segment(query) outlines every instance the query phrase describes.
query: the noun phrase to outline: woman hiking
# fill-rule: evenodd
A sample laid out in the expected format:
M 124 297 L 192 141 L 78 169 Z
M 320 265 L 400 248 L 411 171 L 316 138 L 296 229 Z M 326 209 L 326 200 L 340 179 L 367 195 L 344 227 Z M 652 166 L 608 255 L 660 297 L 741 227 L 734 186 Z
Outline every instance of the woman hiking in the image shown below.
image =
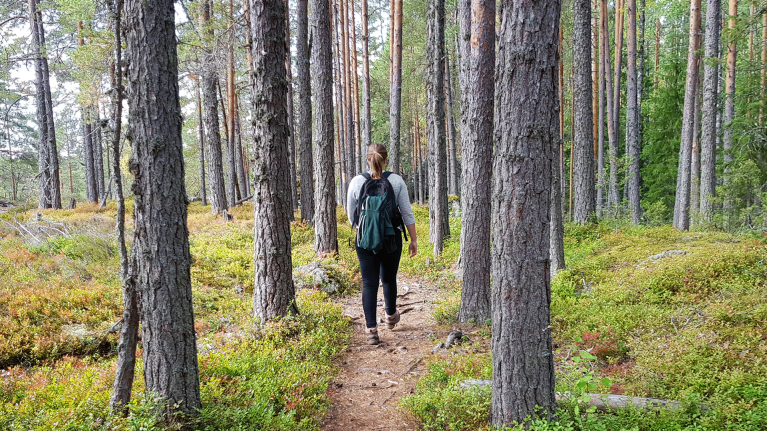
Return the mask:
M 373 345 L 380 343 L 376 315 L 377 295 L 380 281 L 382 285 L 385 303 L 385 313 L 383 321 L 389 329 L 393 329 L 400 319 L 400 315 L 396 308 L 397 288 L 396 278 L 402 253 L 403 243 L 402 235 L 406 229 L 410 236 L 409 255 L 413 258 L 417 253 L 417 240 L 414 215 L 410 203 L 407 187 L 403 179 L 399 175 L 384 171 L 389 153 L 383 145 L 373 144 L 368 147 L 366 157 L 370 171 L 353 178 L 349 185 L 347 200 L 347 212 L 352 223 L 357 229 L 357 238 L 355 244 L 363 282 L 362 299 L 366 323 L 367 343 Z

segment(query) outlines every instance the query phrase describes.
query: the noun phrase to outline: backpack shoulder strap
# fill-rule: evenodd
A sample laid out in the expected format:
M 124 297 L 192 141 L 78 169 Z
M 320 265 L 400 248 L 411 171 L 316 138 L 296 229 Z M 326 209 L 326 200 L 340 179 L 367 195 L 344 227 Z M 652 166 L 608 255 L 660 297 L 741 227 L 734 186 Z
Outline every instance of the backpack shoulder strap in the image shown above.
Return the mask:
M 393 173 L 389 171 L 384 171 L 382 174 L 382 178 L 387 179 L 388 179 L 388 177 Z
M 370 180 L 372 178 L 369 173 L 365 172 L 364 172 L 359 175 L 363 176 L 366 180 Z

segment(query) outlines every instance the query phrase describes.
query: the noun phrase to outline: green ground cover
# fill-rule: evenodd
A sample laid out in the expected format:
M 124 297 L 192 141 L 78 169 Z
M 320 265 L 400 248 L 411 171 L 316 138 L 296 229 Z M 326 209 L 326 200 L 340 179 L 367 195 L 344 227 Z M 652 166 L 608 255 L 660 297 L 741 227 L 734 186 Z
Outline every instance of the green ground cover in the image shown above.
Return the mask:
M 767 430 L 767 262 L 763 237 L 751 235 L 734 236 L 716 232 L 679 232 L 666 226 L 651 228 L 603 224 L 583 227 L 567 225 L 565 243 L 568 268 L 552 281 L 552 327 L 556 347 L 557 391 L 608 393 L 681 400 L 682 409 L 646 412 L 633 409 L 607 414 L 587 412 L 582 402 L 563 402 L 558 414 L 559 422 L 533 424 L 532 430 Z M 427 429 L 486 429 L 490 399 L 488 391 L 459 391 L 458 384 L 466 378 L 493 378 L 490 353 L 473 354 L 468 351 L 430 362 L 430 374 L 418 383 L 416 394 L 403 400 L 403 406 Z M 460 301 L 460 290 L 456 288 L 437 314 L 444 319 L 454 316 Z

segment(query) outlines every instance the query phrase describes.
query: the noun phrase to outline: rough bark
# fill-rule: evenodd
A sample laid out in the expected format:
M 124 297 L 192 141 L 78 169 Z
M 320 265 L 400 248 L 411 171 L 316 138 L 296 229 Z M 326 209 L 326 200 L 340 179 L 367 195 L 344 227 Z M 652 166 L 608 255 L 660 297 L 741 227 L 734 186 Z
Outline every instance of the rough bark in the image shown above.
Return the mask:
M 297 123 L 297 131 L 299 144 L 300 164 L 300 178 L 301 190 L 300 194 L 301 214 L 302 219 L 312 225 L 314 221 L 314 181 L 313 177 L 314 167 L 312 149 L 312 114 L 311 91 L 310 61 L 308 7 L 308 0 L 297 0 L 297 39 L 296 43 L 297 57 L 297 88 L 299 109 Z
M 35 88 L 36 112 L 39 129 L 38 156 L 39 198 L 38 204 L 41 209 L 48 208 L 61 209 L 61 197 L 58 158 L 50 82 L 44 30 L 41 11 L 37 8 L 39 0 L 28 0 L 30 26 L 32 34 L 32 53 L 35 72 Z
M 113 125 L 110 145 L 112 157 L 110 160 L 114 177 L 115 193 L 117 202 L 116 229 L 120 262 L 120 278 L 123 291 L 123 303 L 124 307 L 121 327 L 120 338 L 117 349 L 118 357 L 113 391 L 110 402 L 110 408 L 113 414 L 128 412 L 124 409 L 130 401 L 132 388 L 135 375 L 136 349 L 138 340 L 139 320 L 139 306 L 135 283 L 129 277 L 129 266 L 128 255 L 125 240 L 125 208 L 122 185 L 120 140 L 122 121 L 123 86 L 122 81 L 122 20 L 123 0 L 115 0 L 108 3 L 113 18 L 115 39 L 114 50 L 114 62 L 112 102 Z
M 315 252 L 322 254 L 334 254 L 338 252 L 335 184 L 334 171 L 335 162 L 334 157 L 333 90 L 332 86 L 333 72 L 332 59 L 331 18 L 329 2 L 324 0 L 311 0 L 312 20 L 312 92 L 315 109 L 313 138 L 314 142 L 315 214 L 314 220 L 315 228 Z
M 392 74 L 390 88 L 390 135 L 389 156 L 389 166 L 392 172 L 396 173 L 400 173 L 400 134 L 401 112 L 402 74 L 402 29 L 403 7 L 403 0 L 390 0 L 393 4 L 392 27 L 393 31 L 391 34 L 392 52 L 391 50 L 392 62 Z
M 556 99 L 557 79 L 557 45 L 561 3 L 557 1 L 545 2 L 503 0 L 496 74 L 496 98 L 498 105 L 495 133 L 496 145 L 493 170 L 492 265 L 493 280 L 492 317 L 493 382 L 490 421 L 495 426 L 509 425 L 536 416 L 552 417 L 556 407 L 554 384 L 555 379 L 550 322 L 550 301 L 549 235 L 550 195 L 555 159 L 553 151 L 558 132 Z M 586 102 L 590 108 L 590 86 L 585 86 Z M 587 148 L 593 157 L 592 140 L 587 140 Z M 590 78 L 588 61 L 584 70 Z M 586 41 L 590 41 L 590 32 L 585 32 Z M 590 120 L 586 127 L 592 131 Z M 589 45 L 584 47 L 590 56 Z
M 353 88 L 352 97 L 355 131 L 355 144 L 353 158 L 352 178 L 358 173 L 365 170 L 365 159 L 362 155 L 361 140 L 361 126 L 360 113 L 359 86 L 358 61 L 356 48 L 357 44 L 354 0 L 349 0 L 350 16 L 351 47 L 350 45 L 352 63 L 351 67 L 352 71 L 352 80 Z M 356 170 L 358 166 L 361 170 Z
M 614 96 L 613 91 L 613 82 L 611 72 L 611 61 L 609 53 L 609 23 L 606 18 L 602 23 L 603 27 L 603 44 L 606 49 L 603 59 L 604 65 L 606 72 L 606 101 L 607 107 L 606 111 L 608 139 L 608 150 L 610 167 L 607 206 L 611 216 L 613 217 L 617 216 L 617 211 L 620 198 L 618 184 L 618 148 L 616 140 L 617 132 L 615 129 L 614 112 L 612 108 Z M 607 0 L 600 0 L 600 7 L 603 11 L 604 15 L 607 16 Z
M 736 38 L 732 36 L 733 31 L 737 24 L 737 0 L 729 0 L 729 18 L 728 27 L 730 31 L 727 58 L 727 68 L 725 88 L 725 102 L 723 120 L 723 129 L 724 170 L 723 181 L 724 185 L 728 185 L 730 181 L 728 176 L 729 170 L 729 165 L 733 160 L 733 156 L 731 152 L 732 146 L 732 131 L 730 124 L 734 118 L 735 114 L 734 98 L 735 90 L 735 80 L 737 51 Z M 724 201 L 724 210 L 725 218 L 730 218 L 732 207 L 732 199 L 727 195 Z
M 604 165 L 605 133 L 605 102 L 605 86 L 606 74 L 604 56 L 607 50 L 604 41 L 603 33 L 606 16 L 600 7 L 599 29 L 597 45 L 599 46 L 598 53 L 598 127 L 596 132 L 598 148 L 596 153 L 597 161 L 596 209 L 597 217 L 602 218 L 604 215 L 605 199 L 604 192 L 606 188 Z M 596 57 L 593 61 L 597 61 Z
M 619 155 L 620 142 L 621 89 L 622 62 L 624 37 L 625 4 L 625 0 L 617 0 L 615 11 L 615 35 L 614 40 L 615 45 L 614 54 L 613 99 L 612 114 L 613 122 L 615 153 Z M 615 170 L 616 174 L 620 169 L 621 162 L 620 158 L 616 155 L 616 164 L 610 167 L 611 171 Z M 620 191 L 619 195 L 615 202 L 616 212 L 620 204 Z M 628 188 L 624 187 L 624 194 Z
M 135 231 L 132 252 L 134 281 L 139 295 L 142 330 L 144 378 L 146 391 L 155 395 L 164 403 L 162 410 L 167 417 L 180 411 L 189 416 L 198 416 L 201 406 L 190 270 L 191 259 L 188 240 L 186 191 L 184 181 L 181 111 L 179 102 L 178 73 L 173 0 L 158 0 L 149 4 L 140 0 L 128 0 L 125 5 L 126 19 L 126 42 L 129 65 L 129 138 L 133 151 L 129 164 L 134 180 L 133 186 Z
M 457 12 L 459 28 L 457 43 L 457 51 L 459 55 L 458 70 L 458 77 L 460 97 L 460 129 L 461 145 L 463 149 L 463 144 L 464 135 L 468 129 L 468 120 L 470 113 L 467 109 L 469 104 L 468 99 L 469 74 L 468 59 L 470 55 L 470 43 L 472 27 L 471 18 L 471 0 L 457 0 Z
M 95 130 L 93 146 L 93 165 L 96 185 L 97 195 L 99 202 L 105 199 L 106 193 L 104 174 L 103 149 L 103 135 L 101 126 L 102 121 L 97 104 L 94 109 L 95 113 L 95 121 L 94 125 Z
M 93 154 L 93 129 L 89 113 L 90 109 L 84 107 L 82 114 L 83 151 L 84 155 L 84 168 L 86 192 L 86 197 L 89 202 L 94 203 L 98 201 L 98 196 L 96 182 L 95 180 Z
M 293 80 L 291 58 L 291 47 L 290 49 L 291 38 L 290 13 L 289 0 L 284 0 L 285 4 L 284 12 L 285 20 L 285 39 L 284 41 L 286 49 L 285 64 L 288 85 L 287 104 L 289 135 L 289 179 L 291 198 L 291 207 L 293 211 L 299 209 L 298 186 L 297 182 L 298 176 L 298 172 L 296 162 L 296 141 L 294 99 Z M 291 214 L 291 220 L 293 219 Z
M 701 57 L 698 55 L 696 67 L 698 68 L 698 74 L 695 86 L 695 106 L 693 112 L 693 133 L 691 155 L 690 214 L 694 215 L 698 214 L 700 194 L 700 135 L 699 130 L 700 126 L 701 100 L 701 66 Z M 690 222 L 692 225 L 695 221 L 692 218 Z
M 448 127 L 447 131 L 449 144 L 448 152 L 449 154 L 449 182 L 449 195 L 459 196 L 457 150 L 456 139 L 456 130 L 454 114 L 453 98 L 450 59 L 449 53 L 445 54 L 445 77 L 446 99 L 446 107 Z M 491 68 L 490 75 L 494 74 Z
M 203 106 L 208 160 L 208 182 L 210 186 L 210 195 L 213 213 L 220 213 L 225 211 L 229 208 L 226 194 L 219 122 L 217 89 L 218 75 L 215 65 L 215 55 L 210 49 L 203 52 L 204 63 L 202 77 Z M 206 25 L 211 12 L 211 4 L 209 0 L 202 3 L 203 13 L 203 21 Z M 208 36 L 213 37 L 213 30 L 211 27 L 208 31 Z
M 700 151 L 701 165 L 700 192 L 700 211 L 702 219 L 708 222 L 713 221 L 713 200 L 715 196 L 716 180 L 716 168 L 715 164 L 716 152 L 716 122 L 718 102 L 718 93 L 719 71 L 718 63 L 719 55 L 719 27 L 721 20 L 721 0 L 707 0 L 705 36 L 704 70 L 703 83 L 703 103 L 702 107 Z
M 635 225 L 639 223 L 642 215 L 642 209 L 640 203 L 640 153 L 639 130 L 639 107 L 637 95 L 637 43 L 636 0 L 628 0 L 626 14 L 628 18 L 628 42 L 627 46 L 628 56 L 627 62 L 626 139 L 628 161 L 627 178 L 627 185 L 628 209 L 631 214 L 632 221 Z
M 433 244 L 435 256 L 441 255 L 445 238 L 449 236 L 447 181 L 447 165 L 445 127 L 444 61 L 444 31 L 445 13 L 444 0 L 429 0 L 428 5 L 427 32 L 427 80 L 426 84 L 427 110 L 428 151 L 430 172 L 429 179 L 429 210 L 430 240 Z
M 201 185 L 200 190 L 203 206 L 207 206 L 206 180 L 205 177 L 205 139 L 202 106 L 202 100 L 199 80 L 197 80 L 196 91 L 198 122 L 198 137 L 200 156 L 200 177 Z
M 254 297 L 254 315 L 263 322 L 286 314 L 296 295 L 292 279 L 291 241 L 290 224 L 292 217 L 290 142 L 289 114 L 287 100 L 288 96 L 286 31 L 286 2 L 282 0 L 250 0 L 254 75 L 252 87 L 253 109 L 253 125 L 255 142 L 254 189 L 255 250 L 254 255 L 255 276 Z
M 685 99 L 683 111 L 682 133 L 679 156 L 673 224 L 674 227 L 680 230 L 689 230 L 690 185 L 693 131 L 694 124 L 694 111 L 697 105 L 696 100 L 696 86 L 698 70 L 697 63 L 697 52 L 701 20 L 700 5 L 700 0 L 692 0 L 690 7 L 690 23 L 687 70 L 685 93 Z
M 365 171 L 365 152 L 367 148 L 371 143 L 372 126 L 371 113 L 370 86 L 369 49 L 368 11 L 367 0 L 361 0 L 362 38 L 363 60 L 363 88 L 362 92 L 363 100 L 362 127 L 362 143 L 363 149 L 360 155 L 361 161 L 361 171 Z
M 486 186 L 491 183 L 493 146 L 495 42 L 495 0 L 472 0 L 471 5 L 472 24 L 469 55 L 463 60 L 468 62 L 469 76 L 466 113 L 470 115 L 466 122 L 468 127 L 462 132 L 462 175 L 464 179 L 462 200 L 461 263 L 463 268 L 461 305 L 458 319 L 463 322 L 473 319 L 482 323 L 491 317 L 490 272 L 491 268 L 490 245 L 491 200 Z
M 250 186 L 250 172 L 249 167 L 246 163 L 246 154 L 242 142 L 242 131 L 240 115 L 239 97 L 236 98 L 235 119 L 235 129 L 236 139 L 237 163 L 238 177 L 240 181 L 240 188 L 242 196 L 241 200 L 244 199 L 251 195 Z M 295 172 L 293 169 L 291 172 Z
M 575 173 L 574 182 L 574 222 L 582 224 L 588 222 L 596 211 L 594 172 L 593 129 L 592 92 L 591 59 L 591 5 L 590 0 L 575 0 L 573 4 L 574 30 L 573 34 L 575 79 L 574 86 L 574 110 L 575 114 L 574 131 L 574 169 Z

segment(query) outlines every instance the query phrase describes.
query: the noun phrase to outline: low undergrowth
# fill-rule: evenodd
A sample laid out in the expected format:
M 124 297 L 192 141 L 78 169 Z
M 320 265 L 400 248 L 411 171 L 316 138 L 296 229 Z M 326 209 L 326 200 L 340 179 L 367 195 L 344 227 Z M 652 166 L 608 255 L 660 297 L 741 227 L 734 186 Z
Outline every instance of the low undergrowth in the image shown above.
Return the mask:
M 254 330 L 253 322 L 243 321 L 237 330 L 214 336 L 216 348 L 200 355 L 200 380 L 203 409 L 199 418 L 191 423 L 190 428 L 200 430 L 314 430 L 328 405 L 326 393 L 328 381 L 336 371 L 331 359 L 347 345 L 349 334 L 349 322 L 341 317 L 340 307 L 331 303 L 322 292 L 303 291 L 298 294 L 298 304 L 302 313 L 267 325 L 264 329 Z M 27 370 L 17 366 L 2 372 L 0 383 L 0 429 L 15 430 L 148 430 L 161 428 L 152 412 L 153 403 L 144 396 L 140 359 L 129 418 L 117 418 L 109 415 L 108 406 L 114 375 L 115 359 L 101 360 L 67 357 L 53 365 Z
M 21 233 L 0 222 L 0 429 L 19 430 L 144 430 L 163 429 L 153 414 L 155 403 L 144 396 L 140 359 L 130 417 L 123 419 L 108 415 L 108 403 L 114 376 L 116 335 L 107 333 L 122 313 L 122 298 L 119 283 L 119 263 L 114 238 L 114 205 L 98 212 L 96 206 L 82 205 L 71 211 L 41 211 L 41 217 L 66 225 L 69 234 L 44 238 L 33 247 Z M 309 289 L 298 293 L 299 314 L 258 329 L 251 317 L 253 273 L 253 206 L 245 205 L 233 209 L 234 220 L 229 222 L 210 214 L 210 208 L 196 203 L 189 206 L 190 245 L 192 254 L 192 285 L 200 365 L 201 390 L 204 408 L 192 429 L 207 430 L 294 430 L 315 429 L 327 406 L 326 384 L 336 372 L 331 359 L 346 347 L 352 329 L 340 310 L 326 295 Z M 311 228 L 296 221 L 293 226 L 294 261 L 298 264 L 308 263 L 313 257 Z M 337 257 L 324 257 L 323 264 L 334 267 L 346 282 L 354 284 L 355 270 L 346 263 L 355 259 L 348 248 Z M 37 218 L 37 211 L 5 213 L 2 218 L 17 225 Z M 341 237 L 351 235 L 351 229 L 340 226 Z M 129 241 L 133 224 L 129 215 L 127 223 Z
M 573 402 L 560 404 L 557 422 L 534 422 L 529 429 L 542 430 L 747 430 L 767 430 L 767 302 L 767 250 L 760 235 L 733 236 L 709 231 L 683 233 L 666 226 L 650 228 L 605 223 L 583 227 L 567 225 L 565 241 L 568 268 L 552 280 L 552 330 L 556 349 L 557 391 L 579 393 L 585 375 L 596 383 L 608 378 L 609 386 L 590 389 L 595 392 L 680 400 L 682 409 L 647 412 L 634 409 L 607 414 L 588 412 L 584 405 Z M 431 374 L 420 381 L 415 394 L 405 399 L 403 405 L 427 429 L 487 429 L 489 392 L 457 390 L 459 381 L 469 378 L 492 379 L 490 353 L 434 360 L 430 365 Z M 460 304 L 460 288 L 451 290 L 436 318 L 454 316 Z M 575 363 L 581 351 L 594 360 Z

